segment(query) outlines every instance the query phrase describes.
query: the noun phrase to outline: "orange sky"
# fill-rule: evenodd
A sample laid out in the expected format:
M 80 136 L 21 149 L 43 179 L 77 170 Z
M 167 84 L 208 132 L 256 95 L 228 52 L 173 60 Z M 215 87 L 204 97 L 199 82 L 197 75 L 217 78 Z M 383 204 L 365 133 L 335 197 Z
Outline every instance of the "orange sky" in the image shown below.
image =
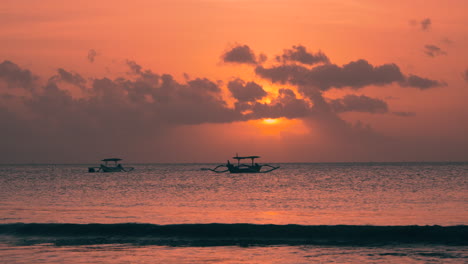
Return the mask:
M 262 156 L 267 161 L 309 162 L 336 161 L 464 161 L 468 160 L 468 67 L 468 4 L 463 0 L 433 1 L 309 0 L 190 0 L 80 1 L 72 3 L 55 0 L 3 0 L 0 10 L 0 122 L 5 125 L 0 134 L 0 157 L 3 163 L 48 162 L 93 162 L 107 156 L 120 156 L 132 162 L 222 162 L 233 154 Z M 228 55 L 244 46 L 256 60 L 248 63 Z M 318 56 L 319 50 L 328 60 L 305 62 L 302 58 Z M 365 71 L 365 64 L 377 69 L 384 64 L 382 71 Z M 168 88 L 163 87 L 164 74 L 172 76 L 173 81 L 166 81 Z M 270 125 L 262 119 L 283 117 Z M 288 90 L 296 96 L 296 101 L 288 101 Z M 290 79 L 280 79 L 279 70 L 288 75 Z M 281 98 L 277 98 L 281 88 L 288 89 Z M 390 65 L 397 67 L 399 75 L 389 69 Z M 261 54 L 266 55 L 267 60 L 260 60 Z M 137 70 L 130 65 L 142 67 Z

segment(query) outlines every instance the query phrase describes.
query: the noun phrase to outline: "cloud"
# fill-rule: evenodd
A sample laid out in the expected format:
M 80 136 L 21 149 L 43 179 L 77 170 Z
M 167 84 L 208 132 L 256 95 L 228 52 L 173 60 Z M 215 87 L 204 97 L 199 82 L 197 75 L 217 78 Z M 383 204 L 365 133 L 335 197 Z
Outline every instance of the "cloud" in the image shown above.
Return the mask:
M 430 30 L 432 23 L 431 19 L 430 18 L 426 18 L 420 21 L 416 20 L 410 20 L 410 25 L 418 27 L 423 31 L 427 31 Z
M 34 96 L 17 98 L 27 108 L 29 113 L 34 113 L 35 118 L 44 121 L 45 126 L 48 120 L 56 120 L 65 123 L 76 122 L 77 126 L 95 126 L 94 129 L 99 130 L 105 127 L 119 127 L 117 120 L 132 124 L 132 128 L 136 131 L 143 129 L 156 128 L 162 124 L 192 124 L 234 122 L 242 119 L 241 114 L 230 108 L 222 98 L 222 91 L 217 83 L 205 78 L 198 78 L 182 83 L 175 81 L 173 77 L 167 74 L 159 75 L 154 74 L 150 76 L 149 71 L 141 71 L 134 79 L 120 78 L 115 79 L 103 78 L 93 79 L 90 87 L 85 87 L 86 95 L 82 98 L 73 98 L 68 90 L 61 87 L 60 83 L 65 82 L 77 85 L 85 85 L 86 83 L 83 77 L 76 73 L 71 73 L 62 69 L 58 69 L 58 74 L 50 78 L 48 83 L 36 92 Z
M 433 80 L 426 78 L 421 77 L 414 75 L 409 75 L 403 83 L 402 81 L 402 86 L 407 86 L 417 88 L 424 90 L 436 87 L 446 86 L 446 83 L 435 80 Z
M 429 30 L 431 27 L 432 23 L 430 18 L 425 18 L 427 19 L 424 19 L 420 22 L 421 28 L 423 31 Z
M 337 120 L 342 120 L 338 115 L 345 112 L 362 112 L 378 114 L 384 114 L 388 112 L 388 106 L 386 102 L 380 99 L 372 98 L 362 95 L 355 95 L 351 94 L 339 99 L 327 100 L 323 97 L 322 92 L 318 90 L 314 90 L 309 97 L 310 101 L 303 99 L 297 97 L 294 91 L 283 88 L 278 90 L 278 96 L 272 99 L 270 103 L 253 102 L 236 104 L 236 109 L 249 112 L 245 115 L 247 119 L 274 118 L 278 118 L 282 117 L 290 119 L 299 118 L 307 118 L 311 119 L 318 118 L 320 119 L 324 117 L 333 119 L 336 122 L 342 122 Z
M 34 75 L 28 70 L 22 69 L 16 64 L 10 61 L 6 60 L 0 64 L 0 80 L 2 80 L 6 83 L 8 88 L 22 88 L 30 90 L 34 88 L 35 82 L 38 78 L 38 77 Z
M 468 81 L 468 69 L 466 70 L 465 70 L 464 74 L 464 78 L 467 83 Z
M 388 106 L 386 102 L 382 100 L 368 97 L 364 95 L 346 95 L 344 98 L 332 100 L 330 104 L 334 111 L 339 113 L 342 112 L 357 112 L 378 113 L 384 113 L 388 112 Z
M 135 75 L 141 74 L 142 70 L 142 67 L 135 62 L 136 61 L 126 60 L 126 63 L 130 70 L 131 75 L 132 74 L 137 74 Z
M 94 62 L 96 57 L 98 54 L 96 50 L 92 49 L 91 48 L 88 52 L 87 58 L 90 63 L 93 63 Z
M 158 136 L 169 133 L 173 128 L 189 125 L 228 123 L 245 120 L 244 116 L 237 110 L 228 106 L 222 97 L 222 91 L 217 83 L 205 78 L 192 79 L 185 82 L 177 82 L 171 75 L 165 74 L 159 75 L 140 68 L 139 74 L 135 74 L 130 78 L 121 77 L 116 79 L 104 78 L 91 79 L 90 83 L 86 83 L 80 75 L 60 69 L 43 86 L 36 82 L 29 95 L 18 95 L 0 94 L 0 122 L 9 128 L 0 130 L 0 145 L 5 146 L 0 153 L 1 160 L 26 160 L 34 158 L 43 160 L 49 158 L 54 162 L 61 159 L 70 160 L 89 156 L 89 152 L 110 155 L 144 149 L 152 142 L 158 142 Z M 14 74 L 5 75 L 12 84 L 19 81 L 11 77 L 19 73 L 28 80 L 32 74 L 28 71 L 13 66 Z M 65 84 L 84 85 L 83 95 L 78 98 L 73 97 Z M 72 151 L 64 153 L 63 146 Z M 134 64 L 134 69 L 138 68 L 139 64 Z M 11 111 L 18 108 L 22 111 Z M 15 65 L 7 62 L 8 66 Z
M 425 49 L 424 52 L 427 56 L 432 57 L 443 55 L 447 55 L 448 54 L 439 47 L 435 45 L 424 45 Z
M 300 45 L 296 45 L 298 46 L 293 46 L 292 49 L 285 49 L 283 55 L 275 57 L 278 62 L 298 62 L 304 64 L 311 65 L 319 63 L 329 63 L 329 59 L 328 58 L 325 54 L 320 51 L 314 54 L 315 53 L 309 53 L 304 46 Z
M 266 68 L 262 66 L 256 67 L 256 74 L 273 82 L 286 83 L 290 83 L 295 85 L 312 86 L 324 91 L 333 88 L 340 88 L 349 87 L 354 89 L 358 89 L 366 86 L 373 85 L 381 86 L 397 82 L 402 82 L 406 79 L 396 64 L 386 64 L 378 66 L 374 66 L 370 64 L 365 60 L 360 60 L 351 62 L 340 67 L 335 64 L 330 64 L 320 65 L 309 69 L 305 67 L 296 65 L 284 65 L 274 66 L 270 68 Z
M 397 83 L 404 87 L 413 87 L 421 89 L 426 89 L 445 85 L 445 83 L 413 75 L 405 76 L 396 64 L 385 64 L 378 66 L 374 66 L 365 60 L 361 60 L 353 61 L 340 67 L 335 64 L 329 64 L 321 65 L 310 68 L 297 65 L 287 65 L 283 64 L 266 68 L 262 66 L 257 66 L 255 70 L 256 74 L 263 78 L 268 79 L 274 83 L 291 84 L 306 87 L 302 92 L 307 95 L 307 89 L 313 88 L 317 88 L 324 91 L 334 88 L 346 88 L 359 89 L 368 86 L 382 86 Z
M 57 71 L 58 74 L 51 77 L 49 80 L 50 81 L 56 82 L 61 81 L 72 84 L 78 87 L 83 88 L 85 87 L 86 81 L 81 75 L 77 73 L 69 72 L 61 68 L 60 67 Z
M 393 112 L 384 100 L 363 95 L 349 94 L 341 98 L 328 99 L 325 92 L 332 88 L 357 90 L 369 86 L 382 86 L 390 84 L 426 89 L 445 85 L 445 83 L 413 75 L 404 75 L 396 64 L 373 65 L 365 60 L 356 60 L 340 66 L 323 60 L 315 63 L 309 56 L 318 57 L 299 45 L 284 51 L 284 58 L 267 67 L 258 65 L 254 69 L 258 76 L 276 83 L 282 83 L 286 86 L 268 94 L 259 82 L 235 79 L 225 84 L 205 77 L 193 78 L 186 74 L 182 82 L 171 75 L 155 73 L 133 61 L 126 61 L 128 71 L 118 78 L 85 78 L 78 73 L 61 68 L 43 83 L 30 71 L 8 61 L 0 63 L 0 79 L 11 87 L 28 87 L 19 96 L 0 90 L 0 122 L 9 129 L 0 130 L 0 145 L 5 146 L 0 154 L 0 159 L 26 160 L 32 157 L 49 158 L 54 162 L 58 159 L 73 160 L 78 157 L 96 157 L 126 153 L 154 153 L 154 149 L 162 146 L 173 153 L 183 150 L 192 143 L 177 137 L 174 131 L 185 128 L 183 135 L 190 134 L 190 127 L 214 126 L 220 124 L 234 126 L 244 121 L 267 118 L 301 119 L 311 132 L 306 139 L 326 146 L 333 145 L 337 149 L 357 150 L 378 145 L 386 140 L 363 121 L 349 122 L 344 119 L 344 112 L 360 112 L 401 116 L 413 116 L 413 112 Z M 69 84 L 82 88 L 79 97 L 72 96 L 73 88 Z M 218 142 L 232 142 L 224 135 L 216 135 Z M 236 100 L 232 103 L 225 100 L 230 94 Z M 206 136 L 206 142 L 210 143 L 210 136 Z M 74 151 L 64 151 L 65 147 Z
M 52 160 L 66 158 L 61 156 L 63 145 L 75 151 L 68 157 L 74 159 L 91 151 L 97 154 L 103 151 L 117 152 L 124 148 L 128 151 L 136 151 L 147 148 L 148 141 L 159 141 L 154 137 L 168 137 L 173 128 L 191 125 L 230 123 L 255 119 L 284 117 L 289 118 L 305 118 L 313 120 L 332 119 L 338 123 L 344 122 L 337 115 L 344 111 L 367 111 L 375 113 L 384 113 L 382 106 L 374 99 L 362 97 L 356 99 L 351 96 L 335 102 L 333 106 L 324 99 L 320 91 L 308 99 L 298 97 L 295 91 L 285 88 L 279 89 L 276 97 L 270 98 L 270 102 L 260 102 L 268 93 L 257 83 L 236 79 L 227 84 L 228 90 L 237 101 L 231 108 L 223 98 L 223 91 L 219 83 L 206 78 L 188 79 L 184 82 L 176 81 L 170 74 L 157 74 L 145 69 L 135 62 L 127 61 L 130 77 L 108 78 L 95 78 L 87 81 L 80 74 L 59 68 L 56 73 L 43 86 L 34 81 L 34 89 L 29 96 L 4 95 L 0 101 L 0 116 L 2 124 L 8 125 L 9 129 L 0 133 L 0 142 L 7 147 L 5 153 L 15 152 L 20 160 L 22 151 L 32 156 L 47 152 Z M 65 84 L 70 84 L 82 87 L 83 95 L 76 99 Z M 24 75 L 28 78 L 33 75 L 30 71 L 15 67 L 15 73 L 29 73 Z M 13 106 L 23 111 L 8 111 Z
M 114 81 L 106 80 L 107 85 L 94 86 L 97 95 L 103 91 L 110 94 L 102 97 L 112 96 L 111 92 L 118 88 L 127 94 L 127 98 L 142 113 L 146 111 L 146 115 L 151 115 L 157 120 L 172 124 L 191 124 L 214 123 L 220 123 L 237 121 L 242 119 L 241 114 L 228 107 L 226 103 L 222 98 L 222 91 L 218 84 L 206 78 L 198 78 L 189 80 L 185 83 L 178 83 L 170 74 L 157 75 L 148 70 L 142 70 L 138 64 L 132 62 L 128 64 L 136 74 L 136 79 L 132 80 L 121 78 Z
M 266 96 L 267 94 L 261 86 L 254 82 L 249 82 L 245 83 L 242 79 L 237 79 L 228 83 L 228 88 L 231 93 L 235 99 L 236 99 L 240 102 L 251 102 L 259 100 Z
M 397 112 L 393 112 L 391 113 L 397 116 L 404 117 L 411 117 L 416 115 L 416 113 L 412 112 L 401 112 L 395 111 Z
M 254 69 L 256 74 L 263 78 L 268 79 L 274 83 L 280 83 L 285 84 L 289 82 L 295 84 L 307 74 L 308 70 L 307 68 L 302 66 L 296 65 L 278 65 L 280 66 L 275 66 L 268 68 L 262 66 L 258 66 Z
M 265 55 L 261 55 L 260 54 L 258 62 L 254 53 L 248 45 L 238 45 L 236 46 L 230 50 L 226 51 L 222 56 L 223 63 L 224 62 L 229 63 L 250 64 L 255 64 L 260 63 L 267 59 Z
M 278 118 L 282 117 L 292 119 L 297 118 L 301 118 L 306 117 L 311 115 L 312 111 L 310 104 L 306 101 L 302 99 L 297 98 L 295 92 L 290 89 L 283 88 L 278 90 L 278 96 L 272 99 L 270 103 L 255 102 L 247 104 L 237 103 L 235 108 L 244 111 L 251 111 L 245 115 L 247 119 Z

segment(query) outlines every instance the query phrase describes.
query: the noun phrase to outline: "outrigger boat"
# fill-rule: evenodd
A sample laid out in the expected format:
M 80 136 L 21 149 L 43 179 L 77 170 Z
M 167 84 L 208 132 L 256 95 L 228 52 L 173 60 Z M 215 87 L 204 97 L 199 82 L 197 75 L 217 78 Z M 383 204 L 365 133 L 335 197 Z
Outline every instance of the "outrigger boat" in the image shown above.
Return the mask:
M 213 169 L 207 168 L 202 168 L 202 170 L 209 170 L 218 173 L 230 172 L 231 173 L 265 173 L 270 172 L 279 168 L 281 168 L 279 166 L 275 167 L 268 164 L 259 165 L 259 164 L 254 161 L 257 158 L 261 158 L 258 156 L 246 156 L 240 157 L 236 155 L 236 156 L 232 158 L 237 160 L 237 165 L 232 165 L 228 159 L 227 164 L 225 164 L 219 165 Z M 241 164 L 240 161 L 245 159 L 251 159 L 251 164 Z M 261 169 L 267 167 L 268 167 L 268 169 L 263 171 L 261 171 Z M 221 169 L 219 168 L 223 168 L 224 167 L 227 169 Z
M 117 162 L 122 160 L 123 159 L 115 158 L 109 158 L 107 159 L 103 159 L 104 164 L 102 164 L 98 167 L 90 167 L 88 168 L 88 172 L 128 172 L 134 170 L 134 168 L 133 167 L 129 167 L 125 168 L 120 164 Z M 109 162 L 113 162 L 114 163 L 109 165 Z

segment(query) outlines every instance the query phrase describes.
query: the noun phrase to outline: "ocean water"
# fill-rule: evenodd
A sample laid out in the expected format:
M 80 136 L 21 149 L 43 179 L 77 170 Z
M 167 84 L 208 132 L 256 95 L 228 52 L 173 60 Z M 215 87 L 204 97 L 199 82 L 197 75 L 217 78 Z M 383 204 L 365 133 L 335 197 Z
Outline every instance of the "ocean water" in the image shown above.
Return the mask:
M 287 163 L 275 171 L 263 174 L 221 174 L 200 170 L 216 164 L 135 164 L 135 171 L 127 173 L 88 173 L 86 167 L 96 165 L 0 165 L 0 263 L 357 263 L 468 263 L 468 163 L 323 163 L 297 164 Z

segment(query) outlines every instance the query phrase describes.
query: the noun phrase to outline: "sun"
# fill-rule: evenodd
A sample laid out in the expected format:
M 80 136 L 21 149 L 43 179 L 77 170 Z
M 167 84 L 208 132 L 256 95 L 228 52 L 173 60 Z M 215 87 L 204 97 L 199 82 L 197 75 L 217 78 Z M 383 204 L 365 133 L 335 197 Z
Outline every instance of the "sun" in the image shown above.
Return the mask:
M 265 118 L 267 119 L 263 119 L 262 122 L 265 124 L 271 125 L 276 124 L 279 122 L 279 119 Z

